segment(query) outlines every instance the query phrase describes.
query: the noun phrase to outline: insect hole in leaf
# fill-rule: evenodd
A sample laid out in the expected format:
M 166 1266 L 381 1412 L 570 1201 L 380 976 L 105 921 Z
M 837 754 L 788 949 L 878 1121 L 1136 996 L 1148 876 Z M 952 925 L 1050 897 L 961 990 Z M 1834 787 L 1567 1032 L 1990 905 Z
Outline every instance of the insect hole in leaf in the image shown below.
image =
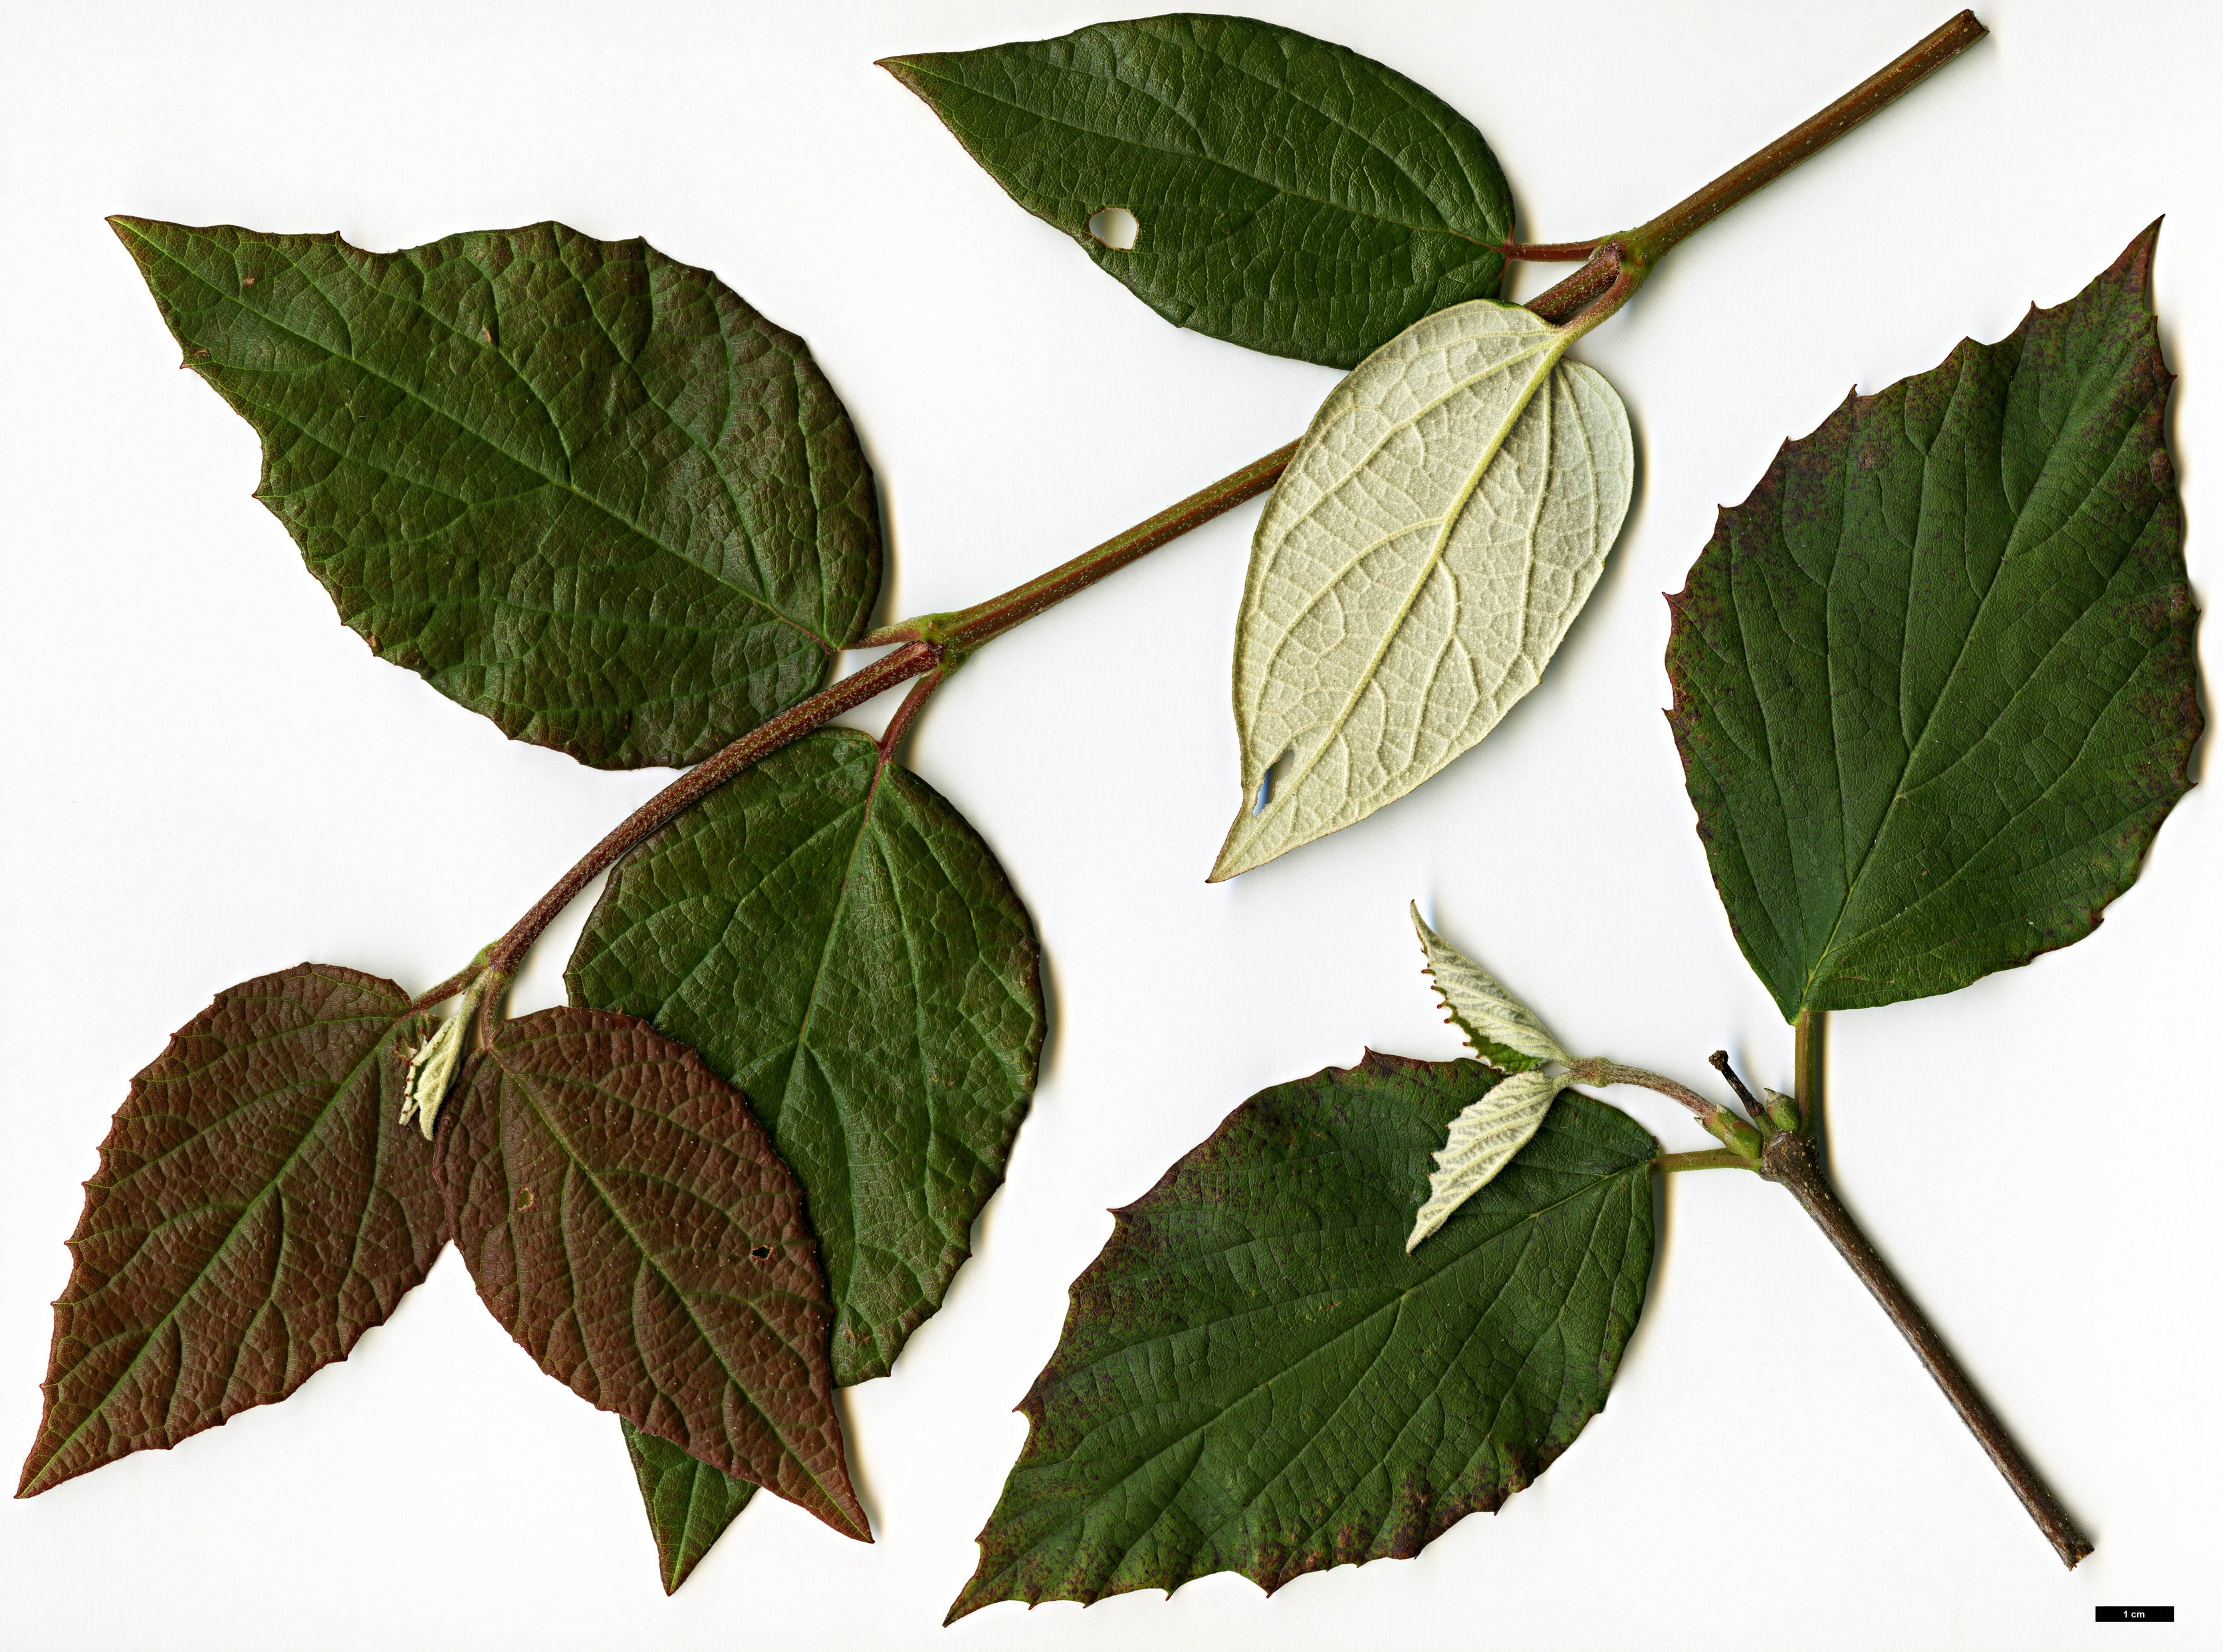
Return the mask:
M 1099 210 L 1089 218 L 1086 227 L 1093 237 L 1110 249 L 1123 251 L 1133 249 L 1138 239 L 1140 226 L 1137 216 L 1125 206 L 1108 205 Z

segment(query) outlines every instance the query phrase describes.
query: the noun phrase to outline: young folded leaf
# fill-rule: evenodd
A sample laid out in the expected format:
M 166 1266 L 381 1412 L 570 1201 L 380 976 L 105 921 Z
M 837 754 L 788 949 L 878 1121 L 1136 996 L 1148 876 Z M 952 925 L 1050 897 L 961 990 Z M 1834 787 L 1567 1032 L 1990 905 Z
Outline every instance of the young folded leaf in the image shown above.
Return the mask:
M 1846 403 L 1809 437 L 1786 443 L 1750 498 L 1722 516 L 1672 608 L 1671 718 L 1714 878 L 1741 949 L 1786 1017 L 1942 993 L 2083 937 L 2131 881 L 2164 815 L 2189 786 L 2188 757 L 2201 730 L 2182 509 L 2165 440 L 2166 371 L 2148 293 L 2157 224 L 2069 304 L 2037 311 L 1996 345 L 1962 342 L 1939 368 Z
M 1106 1248 L 1076 1283 L 1059 1349 L 1023 1402 L 1030 1436 L 981 1539 L 981 1561 L 950 1617 L 1004 1600 L 1093 1599 L 1233 1569 L 1272 1591 L 1305 1571 L 1415 1552 L 1469 1512 L 1496 1508 L 1544 1472 L 1602 1406 L 1644 1301 L 1653 1252 L 1652 1138 L 1625 1115 L 1577 1093 L 1565 1095 L 1514 1162 L 1414 1255 L 1401 1247 L 1422 1188 L 1424 1156 L 1460 1111 L 1508 1080 L 1475 1062 L 1426 1063 L 1370 1053 L 1357 1069 L 1328 1071 L 1254 1096 L 1119 1219 Z
M 1561 359 L 1580 330 L 1556 327 L 1519 307 L 1478 300 L 1426 318 L 1365 361 L 1327 397 L 1273 494 L 1255 538 L 1234 648 L 1233 701 L 1241 752 L 1243 800 L 1210 878 L 1223 880 L 1357 821 L 1413 789 L 1481 740 L 1536 682 L 1596 583 L 1632 496 L 1634 445 L 1620 398 L 1596 371 Z
M 1563 1085 L 1559 1077 L 1540 1069 L 1514 1074 L 1458 1113 L 1449 1127 L 1445 1147 L 1432 1156 L 1437 1169 L 1429 1176 L 1429 1196 L 1418 1214 L 1404 1246 L 1408 1253 L 1434 1233 L 1467 1201 L 1494 1180 L 1535 1133 Z
M 796 1183 L 740 1094 L 687 1050 L 629 1016 L 564 1007 L 502 1023 L 491 1049 L 476 1056 L 466 1093 L 453 1099 L 434 1163 L 456 1239 L 488 1308 L 545 1370 L 586 1398 L 735 1479 L 746 1479 L 797 1504 L 842 1533 L 870 1542 L 867 1520 L 851 1485 L 826 1352 L 831 1312 Z
M 186 359 L 264 439 L 259 497 L 286 526 L 347 623 L 377 652 L 520 738 L 608 767 L 690 764 L 815 690 L 872 610 L 880 577 L 879 526 L 872 477 L 846 413 L 799 338 L 765 320 L 710 273 L 671 261 L 642 242 L 598 242 L 557 224 L 462 235 L 391 255 L 368 254 L 333 236 L 287 236 L 118 218 L 110 222 L 138 264 Z
M 1498 292 L 1514 213 L 1509 187 L 1480 133 L 1462 116 L 1407 77 L 1348 49 L 1280 26 L 1236 16 L 1174 15 L 1096 25 L 1056 39 L 891 59 L 882 64 L 929 105 L 969 152 L 1022 206 L 1071 236 L 1093 259 L 1170 322 L 1251 348 L 1346 369 L 1430 312 Z M 1113 205 L 1130 211 L 1140 227 L 1131 249 L 1115 248 L 1090 231 L 1091 217 Z
M 342 1359 L 426 1274 L 446 1235 L 428 1146 L 394 1122 L 404 1079 L 400 1050 L 431 1027 L 394 983 L 340 967 L 305 964 L 221 992 L 135 1080 L 111 1126 L 73 1238 L 72 1277 L 58 1302 L 43 1419 L 18 1487 L 28 1497 L 136 1450 L 166 1448 L 255 1406 L 286 1398 L 321 1366 Z
M 1518 1072 L 1548 1062 L 1571 1065 L 1573 1059 L 1552 1037 L 1533 1013 L 1493 976 L 1447 943 L 1420 917 L 1416 903 L 1411 905 L 1411 917 L 1424 949 L 1426 968 L 1450 1018 L 1479 1056 L 1506 1071 Z
M 619 1423 L 649 1518 L 658 1555 L 660 1580 L 667 1595 L 674 1593 L 747 1503 L 757 1488 L 752 1483 L 726 1476 L 669 1441 L 640 1432 L 630 1421 Z
M 1044 1025 L 1037 949 L 1030 919 L 989 848 L 947 802 L 854 730 L 815 733 L 747 771 L 622 861 L 589 917 L 565 976 L 573 1001 L 637 1014 L 684 1044 L 746 1092 L 804 1189 L 834 1305 L 833 1373 L 843 1386 L 885 1374 L 911 1330 L 934 1310 L 970 1249 L 973 1222 L 998 1184 L 1034 1087 Z

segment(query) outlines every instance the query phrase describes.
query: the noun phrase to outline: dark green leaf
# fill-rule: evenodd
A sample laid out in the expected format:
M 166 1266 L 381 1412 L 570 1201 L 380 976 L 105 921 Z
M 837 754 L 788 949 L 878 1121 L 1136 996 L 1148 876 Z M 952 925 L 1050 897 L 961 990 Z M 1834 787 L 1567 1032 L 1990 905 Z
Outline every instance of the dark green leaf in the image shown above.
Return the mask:
M 800 339 L 766 321 L 709 273 L 675 262 L 641 242 L 598 243 L 557 224 L 462 235 L 390 255 L 365 253 L 331 236 L 284 236 L 115 218 L 192 367 L 262 435 L 265 466 L 257 495 L 286 525 L 347 622 L 381 653 L 505 729 L 604 767 L 692 763 L 820 685 L 834 650 L 857 636 L 877 595 L 881 552 L 873 482 L 846 413 Z
M 1650 1136 L 1624 1115 L 1571 1091 L 1562 1095 L 1526 1149 L 1412 1256 L 1403 1245 L 1450 1120 L 1502 1077 L 1474 1062 L 1433 1064 L 1370 1054 L 1357 1069 L 1329 1071 L 1255 1096 L 1120 1218 L 1107 1247 L 1077 1283 L 1058 1351 L 1023 1403 L 1031 1425 L 1026 1447 L 981 1538 L 982 1561 L 951 1617 L 1004 1599 L 1093 1598 L 1233 1569 L 1272 1591 L 1303 1572 L 1385 1556 L 1409 1556 L 1470 1511 L 1495 1509 L 1548 1466 L 1601 1407 L 1645 1297 L 1653 1241 Z
M 804 1186 L 837 1311 L 833 1345 L 836 1381 L 851 1384 L 886 1372 L 910 1331 L 933 1310 L 970 1248 L 970 1226 L 998 1183 L 1035 1081 L 1044 1022 L 1032 924 L 986 846 L 944 800 L 854 731 L 822 731 L 775 754 L 640 847 L 614 871 L 566 973 L 572 999 L 638 1014 L 693 1048 L 745 1091 Z
M 1497 294 L 1514 210 L 1507 181 L 1482 136 L 1466 119 L 1419 85 L 1373 60 L 1291 29 L 1240 17 L 1173 15 L 1090 27 L 1056 39 L 887 60 L 884 66 L 927 102 L 973 155 L 1023 207 L 1071 236 L 1099 263 L 1170 322 L 1252 348 L 1347 369 L 1424 315 L 1457 302 Z M 1140 225 L 1132 249 L 1120 251 L 1090 232 L 1090 218 L 1108 206 L 1126 207 Z
M 396 1125 L 404 1062 L 396 1050 L 428 1026 L 394 983 L 336 966 L 305 964 L 224 991 L 135 1080 L 110 1129 L 72 1246 L 74 1265 L 56 1312 L 45 1414 L 18 1490 L 28 1497 L 134 1451 L 167 1447 L 254 1406 L 284 1399 L 322 1366 L 339 1359 L 424 1277 L 446 1236 L 427 1144 Z
M 753 1496 L 756 1488 L 752 1483 L 727 1476 L 670 1442 L 640 1432 L 632 1422 L 621 1421 L 620 1426 L 635 1472 L 658 1553 L 660 1578 L 666 1594 L 674 1593 Z
M 797 1184 L 740 1096 L 690 1052 L 631 1017 L 567 1006 L 502 1023 L 492 1047 L 475 1057 L 466 1093 L 450 1100 L 434 1163 L 453 1233 L 484 1303 L 545 1370 L 587 1399 L 731 1475 L 763 1485 L 847 1535 L 870 1541 L 867 1520 L 851 1485 L 826 1350 L 831 1313 Z
M 1671 716 L 1714 876 L 1744 953 L 1785 1013 L 1880 1005 L 1950 990 L 2082 937 L 2132 880 L 2161 820 L 2189 785 L 2188 755 L 2201 729 L 2182 508 L 2163 436 L 2169 384 L 2147 290 L 2157 224 L 2069 304 L 2031 314 L 1997 345 L 1963 341 L 1939 368 L 1845 404 L 1810 437 L 1786 444 L 1750 499 L 1726 512 L 1678 599 L 1667 659 L 1677 700 Z

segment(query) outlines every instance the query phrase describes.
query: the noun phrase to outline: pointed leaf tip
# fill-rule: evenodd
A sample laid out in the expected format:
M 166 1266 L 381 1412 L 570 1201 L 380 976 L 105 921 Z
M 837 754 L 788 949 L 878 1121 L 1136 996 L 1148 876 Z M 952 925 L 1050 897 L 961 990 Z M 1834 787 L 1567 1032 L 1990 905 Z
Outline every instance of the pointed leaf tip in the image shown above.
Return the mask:
M 1055 1354 L 1029 1391 L 1027 1443 L 979 1539 L 980 1565 L 951 1611 L 952 1619 L 998 1601 L 1091 1600 L 1234 1569 L 1270 1592 L 1305 1572 L 1418 1551 L 1469 1512 L 1496 1508 L 1546 1470 L 1602 1406 L 1642 1305 L 1653 1249 L 1653 1138 L 1626 1115 L 1571 1091 L 1554 1103 L 1527 1147 L 1415 1254 L 1402 1250 L 1426 1156 L 1464 1107 L 1513 1082 L 1470 1061 L 1435 1063 L 1372 1056 L 1254 1096 L 1120 1217 L 1102 1253 L 1078 1280 Z
M 974 1220 L 998 1182 L 1034 1087 L 1045 1025 L 1037 942 L 1025 910 L 988 846 L 947 801 L 855 730 L 821 730 L 771 755 L 641 845 L 615 870 L 584 928 L 565 976 L 573 1001 L 644 1015 L 751 1094 L 777 1146 L 803 1177 L 834 1311 L 834 1378 L 844 1386 L 886 1374 L 911 1330 L 934 1310 L 971 1247 Z
M 851 1483 L 826 1346 L 832 1313 L 797 1184 L 740 1095 L 688 1050 L 630 1016 L 564 1007 L 506 1022 L 471 1068 L 469 1093 L 439 1140 L 433 1160 L 457 1245 L 487 1307 L 546 1371 L 584 1397 L 733 1477 L 764 1485 L 844 1534 L 870 1542 L 869 1523 Z
M 1442 1226 L 1460 1207 L 1496 1178 L 1536 1132 L 1562 1087 L 1559 1078 L 1539 1068 L 1510 1075 L 1461 1111 L 1449 1126 L 1445 1147 L 1433 1155 L 1437 1168 L 1429 1177 L 1429 1196 L 1419 1212 L 1404 1247 L 1408 1254 Z
M 1458 111 L 1409 78 L 1347 48 L 1276 24 L 1237 16 L 1173 15 L 1097 24 L 1052 39 L 884 60 L 1018 205 L 1071 236 L 1099 265 L 1168 322 L 1248 347 L 1348 369 L 1414 321 L 1447 305 L 1498 293 L 1514 211 L 1510 188 L 1482 135 Z M 1112 204 L 1125 205 L 1145 228 L 1143 242 L 1117 252 L 1088 232 L 1090 217 Z
M 1409 912 L 1423 948 L 1426 968 L 1443 1004 L 1477 1054 L 1507 1070 L 1517 1071 L 1546 1062 L 1571 1064 L 1573 1059 L 1543 1026 L 1539 1018 L 1500 981 L 1446 942 L 1423 920 L 1414 902 Z
M 818 688 L 837 650 L 862 632 L 881 582 L 881 528 L 871 470 L 846 412 L 802 339 L 761 316 L 711 272 L 677 262 L 639 240 L 604 242 L 554 224 L 459 235 L 392 254 L 368 253 L 332 235 L 284 235 L 119 217 L 110 219 L 191 366 L 258 432 L 264 448 L 259 497 L 280 518 L 350 627 L 383 638 L 382 655 L 520 739 L 607 767 L 691 764 Z
M 1786 443 L 1748 499 L 1727 514 L 1691 571 L 1668 642 L 1672 722 L 1705 853 L 1740 947 L 1785 1015 L 1881 1005 L 1952 990 L 2081 938 L 2135 878 L 2162 821 L 2190 785 L 2189 756 L 2202 728 L 2182 508 L 2167 446 L 2168 373 L 2148 287 L 2158 220 L 2072 300 L 2031 313 L 1998 344 L 1961 343 L 1941 366 L 1842 405 L 1809 435 Z
M 285 1398 L 322 1366 L 342 1359 L 425 1275 L 446 1234 L 427 1148 L 393 1124 L 403 1081 L 395 1048 L 425 1029 L 395 983 L 337 966 L 305 964 L 224 990 L 135 1079 L 111 1124 L 71 1248 L 71 1278 L 57 1302 L 43 1416 L 18 1489 L 27 1498 L 132 1452 L 170 1447 L 250 1408 Z
M 658 1549 L 659 1580 L 667 1597 L 675 1593 L 753 1497 L 756 1488 L 751 1482 L 730 1477 L 692 1457 L 674 1443 L 639 1431 L 630 1421 L 619 1423 Z

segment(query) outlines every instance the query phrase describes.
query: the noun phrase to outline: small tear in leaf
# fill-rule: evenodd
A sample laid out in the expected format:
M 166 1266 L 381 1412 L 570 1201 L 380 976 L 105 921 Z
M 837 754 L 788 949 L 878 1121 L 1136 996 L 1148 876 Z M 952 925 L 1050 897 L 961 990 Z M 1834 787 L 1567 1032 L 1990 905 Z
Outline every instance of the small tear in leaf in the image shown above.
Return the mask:
M 1254 800 L 1253 815 L 1262 813 L 1269 806 L 1275 792 L 1286 785 L 1297 764 L 1297 748 L 1293 744 L 1268 766 Z
M 1107 248 L 1117 250 L 1131 250 L 1137 243 L 1139 234 L 1139 221 L 1132 211 L 1123 206 L 1112 205 L 1101 208 L 1088 219 L 1086 227 L 1093 236 Z
M 517 1203 L 517 1207 L 520 1213 L 531 1210 L 535 1203 L 535 1195 L 532 1189 L 528 1187 L 520 1190 Z
M 773 1253 L 769 1245 L 759 1245 L 752 1248 L 750 1254 L 752 1258 L 759 1261 L 769 1260 Z

